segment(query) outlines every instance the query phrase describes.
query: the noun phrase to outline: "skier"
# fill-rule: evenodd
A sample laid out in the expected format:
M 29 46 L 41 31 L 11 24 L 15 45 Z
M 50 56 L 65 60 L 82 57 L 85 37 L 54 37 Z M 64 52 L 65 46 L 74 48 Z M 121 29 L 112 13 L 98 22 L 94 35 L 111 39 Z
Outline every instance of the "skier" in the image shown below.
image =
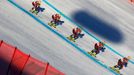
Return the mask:
M 123 67 L 127 67 L 128 61 L 129 60 L 132 58 L 129 56 L 127 57 L 122 58 L 124 59 L 119 59 L 117 65 L 114 66 L 114 68 L 118 68 L 120 71 Z
M 100 51 L 104 52 L 105 51 L 104 42 L 99 42 L 94 44 L 94 49 L 90 52 L 92 53 L 88 52 L 91 54 L 96 57 L 96 55 L 100 53 Z
M 71 36 L 75 39 L 79 38 L 79 37 L 81 34 L 82 30 L 81 29 L 77 27 L 76 30 L 74 27 L 72 31 L 73 34 Z
M 75 42 L 75 40 L 79 38 L 80 37 L 81 38 L 85 35 L 80 33 L 83 31 L 81 29 L 77 27 L 78 28 L 73 28 L 72 30 L 72 34 L 68 37 L 67 38 L 72 41 Z
M 31 12 L 36 14 L 36 16 L 39 12 L 43 12 L 45 9 L 46 8 L 42 8 L 41 5 L 41 1 L 37 0 L 38 1 L 32 2 L 32 4 L 33 6 L 31 10 L 29 11 Z
M 50 25 L 50 26 L 55 28 L 59 25 L 63 25 L 61 24 L 65 22 L 60 20 L 61 18 L 60 14 L 53 14 L 52 16 L 52 20 L 47 24 Z
M 101 53 L 100 52 L 100 51 L 104 52 L 105 48 L 104 47 L 104 43 L 102 42 L 98 42 L 100 43 L 95 43 L 94 48 L 94 52 L 97 54 Z
M 51 23 L 53 23 L 57 25 L 61 20 L 60 21 L 61 16 L 58 14 L 54 14 L 53 16 L 52 14 L 52 19 Z
M 32 4 L 33 6 L 31 10 L 29 11 L 34 11 L 35 9 L 41 5 L 41 1 L 37 0 L 38 1 L 32 2 Z

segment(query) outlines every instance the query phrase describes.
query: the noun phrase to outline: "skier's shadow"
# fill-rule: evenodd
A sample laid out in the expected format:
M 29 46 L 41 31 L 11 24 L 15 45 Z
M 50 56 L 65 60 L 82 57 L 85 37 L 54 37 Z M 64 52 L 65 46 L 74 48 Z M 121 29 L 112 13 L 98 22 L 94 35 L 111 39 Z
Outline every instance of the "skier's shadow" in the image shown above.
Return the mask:
M 112 42 L 118 43 L 122 41 L 123 40 L 123 36 L 121 32 L 120 30 L 119 32 L 119 29 L 114 27 L 110 24 L 109 24 L 93 15 L 88 12 L 84 11 L 79 11 L 74 13 L 73 13 L 72 17 L 74 21 L 78 23 L 88 30 L 91 31 L 96 34 Z

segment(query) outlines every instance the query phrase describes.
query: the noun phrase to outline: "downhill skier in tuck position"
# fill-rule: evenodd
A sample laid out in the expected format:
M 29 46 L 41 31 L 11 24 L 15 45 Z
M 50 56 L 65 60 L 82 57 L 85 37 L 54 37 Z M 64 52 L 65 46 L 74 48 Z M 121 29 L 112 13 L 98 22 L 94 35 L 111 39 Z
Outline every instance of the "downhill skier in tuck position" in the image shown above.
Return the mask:
M 95 56 L 101 52 L 99 51 L 105 52 L 106 47 L 105 49 L 104 44 L 106 43 L 102 42 L 99 42 L 94 44 L 94 49 L 89 52 L 88 53 L 92 56 L 97 57 Z
M 121 59 L 118 59 L 118 60 L 117 64 L 112 67 L 110 67 L 111 69 L 120 74 L 120 70 L 124 68 L 122 67 L 127 67 L 128 63 L 128 61 L 132 58 L 129 56 L 127 57 L 125 57 Z
M 67 38 L 72 41 L 75 42 L 75 40 L 79 38 L 80 37 L 81 39 L 84 35 L 83 33 L 82 35 L 82 30 L 81 29 L 77 27 L 78 28 L 73 28 L 72 31 L 72 35 L 71 35 L 68 37 Z
M 53 14 L 52 17 L 52 21 L 49 23 L 47 24 L 49 25 L 55 28 L 57 27 L 55 26 L 61 25 L 63 25 L 61 24 L 65 22 L 63 21 L 61 21 L 61 17 L 60 14 Z
M 40 12 L 43 12 L 45 9 L 46 8 L 42 8 L 41 5 L 41 1 L 37 0 L 38 1 L 32 2 L 33 7 L 31 8 L 30 12 L 37 14 L 36 15 Z

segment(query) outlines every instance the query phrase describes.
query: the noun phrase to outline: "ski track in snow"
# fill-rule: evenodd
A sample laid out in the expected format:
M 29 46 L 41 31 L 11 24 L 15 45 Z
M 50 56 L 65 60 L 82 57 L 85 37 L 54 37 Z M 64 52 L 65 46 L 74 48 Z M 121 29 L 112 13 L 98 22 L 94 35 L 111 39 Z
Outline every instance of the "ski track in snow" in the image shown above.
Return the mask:
M 31 55 L 41 60 L 46 62 L 47 60 L 52 65 L 67 75 L 113 75 L 113 74 L 104 68 L 95 63 L 77 50 L 74 47 L 67 43 L 55 34 L 53 33 L 45 27 L 41 25 L 25 13 L 21 11 L 17 8 L 5 0 L 4 0 L 0 2 L 0 36 L 1 34 L 0 39 L 1 39 L 17 47 L 26 53 Z M 90 32 L 94 35 L 100 39 L 106 41 L 106 43 L 119 52 L 125 56 L 129 55 L 133 57 L 133 52 L 134 54 L 133 47 L 133 27 L 133 20 L 134 20 L 133 16 L 134 11 L 131 11 L 134 9 L 134 5 L 129 4 L 126 0 L 109 0 L 111 1 L 105 0 L 74 0 L 67 0 L 56 2 L 52 0 L 47 0 L 60 10 L 66 15 L 72 18 L 71 14 L 72 14 L 77 11 L 86 9 L 86 11 L 91 13 L 103 20 L 109 23 L 112 23 L 112 25 L 120 30 L 123 34 L 123 41 L 120 43 L 114 43 L 99 36 L 93 32 Z M 98 54 L 98 58 L 108 65 L 111 66 L 116 64 L 117 60 L 117 59 L 121 57 L 108 50 L 106 50 L 106 52 L 99 55 Z M 79 39 L 76 43 L 78 44 L 78 46 L 87 51 L 88 51 L 92 50 L 94 42 L 98 42 L 96 40 L 86 35 L 83 39 Z M 37 17 L 43 21 L 44 23 L 48 23 L 51 19 L 51 15 L 57 12 L 54 11 L 54 10 L 44 3 L 41 5 L 46 8 L 45 12 L 35 17 Z M 61 19 L 65 21 L 65 24 L 62 26 L 57 28 L 58 32 L 62 33 L 61 34 L 66 36 L 71 34 L 71 29 L 75 27 L 72 23 L 68 21 L 64 18 Z M 133 68 L 134 70 L 134 65 L 130 63 L 129 63 L 127 68 L 125 68 L 120 72 L 124 75 L 133 75 L 134 73 Z M 16 3 L 20 5 L 27 10 L 28 10 L 32 7 L 31 2 L 30 0 L 29 1 L 19 0 L 14 0 Z M 108 14 L 103 14 L 106 13 Z

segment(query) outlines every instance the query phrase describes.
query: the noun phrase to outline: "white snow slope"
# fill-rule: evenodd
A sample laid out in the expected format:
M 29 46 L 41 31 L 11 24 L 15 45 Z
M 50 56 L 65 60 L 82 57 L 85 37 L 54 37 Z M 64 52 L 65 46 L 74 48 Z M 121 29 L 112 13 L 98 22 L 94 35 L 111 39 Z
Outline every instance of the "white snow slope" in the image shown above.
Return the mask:
M 33 56 L 38 59 L 42 61 L 48 61 L 51 65 L 55 67 L 59 70 L 63 72 L 67 75 L 114 75 L 114 73 L 105 68 L 99 64 L 98 64 L 86 55 L 69 43 L 67 42 L 58 35 L 54 33 L 50 27 L 43 26 L 43 25 L 30 16 L 25 12 L 15 6 L 6 0 L 1 0 L 0 3 L 0 39 L 15 46 L 16 46 L 24 52 Z M 133 75 L 134 73 L 133 68 L 134 70 L 134 65 L 132 62 L 134 61 L 133 56 L 134 58 L 133 44 L 134 44 L 132 40 L 134 39 L 133 34 L 134 27 L 133 23 L 134 17 L 133 13 L 134 5 L 130 4 L 127 0 L 59 0 L 61 1 L 48 0 L 48 2 L 52 4 L 54 6 L 64 14 L 72 19 L 73 19 L 71 15 L 80 10 L 88 12 L 96 16 L 103 21 L 107 22 L 108 23 L 112 26 L 118 29 L 122 34 L 122 38 L 123 38 L 121 42 L 113 42 L 99 35 L 92 31 L 91 34 L 101 40 L 107 41 L 106 42 L 106 44 L 124 56 L 128 56 L 128 55 L 132 57 L 131 62 L 128 63 L 128 67 L 121 70 L 122 75 Z M 117 60 L 122 57 L 118 55 L 112 51 L 108 48 L 106 48 L 106 51 L 97 55 L 97 58 L 102 61 L 105 65 L 110 66 L 116 65 Z M 79 47 L 84 51 L 86 52 L 92 50 L 94 43 L 98 41 L 96 40 L 85 32 L 84 31 L 82 32 L 86 35 L 82 38 L 77 40 L 75 44 Z M 62 15 L 62 20 L 66 21 L 65 22 L 62 26 L 58 26 L 57 29 L 52 29 L 59 33 L 63 36 L 69 36 L 71 33 L 72 28 L 77 27 L 76 25 L 68 20 L 64 17 Z M 45 12 L 39 14 L 38 16 L 34 15 L 34 16 L 40 20 L 45 24 L 47 24 L 51 19 L 51 15 L 59 12 L 57 12 L 44 2 L 42 2 L 42 7 L 46 8 Z M 19 5 L 26 10 L 29 11 L 32 6 L 31 2 L 35 0 L 13 0 L 15 3 Z

